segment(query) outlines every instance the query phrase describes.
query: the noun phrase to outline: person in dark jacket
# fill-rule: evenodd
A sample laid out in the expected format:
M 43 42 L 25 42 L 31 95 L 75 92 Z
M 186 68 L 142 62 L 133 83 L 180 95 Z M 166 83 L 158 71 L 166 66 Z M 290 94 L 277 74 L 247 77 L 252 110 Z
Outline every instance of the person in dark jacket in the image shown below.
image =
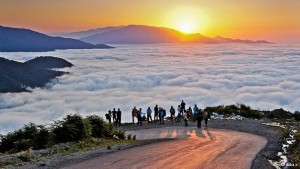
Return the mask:
M 182 117 L 185 110 L 186 103 L 185 103 L 183 99 L 180 105 L 181 105 L 181 109 Z
M 121 125 L 121 117 L 122 113 L 119 107 L 117 113 L 116 127 L 118 127 L 118 124 L 120 128 Z
M 204 111 L 203 115 L 205 122 L 205 126 L 207 130 L 208 125 L 207 127 L 209 117 L 209 113 L 206 111 Z
M 170 111 L 171 119 L 173 122 L 175 115 L 175 110 L 173 106 L 171 106 Z
M 194 123 L 197 119 L 199 111 L 199 107 L 198 109 L 197 105 L 196 103 L 193 109 L 194 110 L 193 117 L 193 121 Z
M 160 123 L 160 124 L 164 124 L 164 118 L 166 111 L 162 108 L 160 108 L 160 114 L 159 115 L 160 119 L 159 117 Z
M 116 123 L 116 117 L 117 113 L 114 107 L 112 112 L 113 118 L 113 123 Z
M 159 116 L 159 109 L 157 104 L 154 108 L 154 122 L 155 124 L 158 120 Z
M 106 119 L 107 119 L 110 124 L 111 122 L 111 117 L 112 113 L 110 109 L 106 115 L 105 113 Z
M 197 127 L 200 128 L 201 128 L 201 122 L 203 118 L 203 114 L 201 109 L 199 109 L 199 111 L 197 121 Z

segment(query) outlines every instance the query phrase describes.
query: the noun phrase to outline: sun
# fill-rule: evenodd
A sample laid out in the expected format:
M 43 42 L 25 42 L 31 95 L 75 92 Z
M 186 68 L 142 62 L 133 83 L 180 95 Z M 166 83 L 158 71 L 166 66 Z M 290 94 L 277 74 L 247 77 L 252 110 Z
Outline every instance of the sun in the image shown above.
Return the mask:
M 191 33 L 195 33 L 197 30 L 197 25 L 198 27 L 197 23 L 198 23 L 196 19 L 192 17 L 183 17 L 181 18 L 177 21 L 176 22 L 174 26 L 174 28 L 182 32 L 187 34 Z
M 166 26 L 177 30 L 182 32 L 183 33 L 187 34 L 196 33 L 200 33 L 200 31 L 203 31 L 203 25 L 204 18 L 202 12 L 198 8 L 190 7 L 182 7 L 171 10 L 167 14 L 165 20 L 165 24 Z

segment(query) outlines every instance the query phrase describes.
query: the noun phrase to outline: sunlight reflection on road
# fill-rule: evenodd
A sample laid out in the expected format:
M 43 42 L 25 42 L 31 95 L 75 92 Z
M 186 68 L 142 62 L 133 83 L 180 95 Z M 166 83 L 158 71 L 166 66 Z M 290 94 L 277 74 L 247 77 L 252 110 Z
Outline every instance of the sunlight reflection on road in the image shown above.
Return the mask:
M 144 130 L 140 130 L 128 131 L 125 133 L 135 135 L 138 140 L 154 139 L 179 138 L 206 138 L 213 139 L 216 137 L 211 134 L 209 130 L 199 129 L 195 127 L 166 127 L 164 128 L 156 128 Z

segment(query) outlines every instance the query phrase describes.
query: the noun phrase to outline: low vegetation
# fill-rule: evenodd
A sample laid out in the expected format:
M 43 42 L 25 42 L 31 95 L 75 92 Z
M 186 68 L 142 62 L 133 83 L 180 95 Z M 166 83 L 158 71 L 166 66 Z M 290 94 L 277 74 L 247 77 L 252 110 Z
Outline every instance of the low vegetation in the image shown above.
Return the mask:
M 273 119 L 282 120 L 290 120 L 295 119 L 296 121 L 300 121 L 300 112 L 298 111 L 294 112 L 294 113 L 287 111 L 283 109 L 267 110 L 254 109 L 247 105 L 237 103 L 239 104 L 226 105 L 222 105 L 210 107 L 207 107 L 204 109 L 210 113 L 215 112 L 219 114 L 226 115 L 239 115 L 243 117 L 250 118 L 260 119 L 263 118 Z
M 60 121 L 56 121 L 51 125 L 47 127 L 43 125 L 37 125 L 33 123 L 26 124 L 23 128 L 17 130 L 9 133 L 5 135 L 0 135 L 0 153 L 16 153 L 21 151 L 25 151 L 31 149 L 35 150 L 47 148 L 51 147 L 55 144 L 71 142 L 77 142 L 89 140 L 93 140 L 93 138 L 100 138 L 108 140 L 123 139 L 128 139 L 133 137 L 131 136 L 125 136 L 125 131 L 116 129 L 113 125 L 106 122 L 100 117 L 95 115 L 92 115 L 84 118 L 77 114 L 72 115 L 68 115 Z
M 300 167 L 300 136 L 299 123 L 297 126 L 297 131 L 294 136 L 295 142 L 291 147 L 290 150 L 290 160 L 293 165 L 298 167 L 299 165 Z
M 247 118 L 258 118 L 258 119 L 263 117 L 263 115 L 259 110 L 255 110 L 251 108 L 251 107 L 244 104 L 237 104 L 235 105 L 226 105 L 228 106 L 221 105 L 214 107 L 207 107 L 206 106 L 205 111 L 207 111 L 210 113 L 214 112 L 218 112 L 219 114 L 228 115 L 240 115 Z

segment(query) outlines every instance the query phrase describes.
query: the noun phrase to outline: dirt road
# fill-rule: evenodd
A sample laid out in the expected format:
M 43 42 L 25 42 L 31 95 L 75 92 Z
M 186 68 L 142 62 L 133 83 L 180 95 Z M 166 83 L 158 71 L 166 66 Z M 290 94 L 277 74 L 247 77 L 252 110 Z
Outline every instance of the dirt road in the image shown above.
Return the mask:
M 251 134 L 227 130 L 210 129 L 206 130 L 200 130 L 194 127 L 167 127 L 165 128 L 158 128 L 141 130 L 129 131 L 126 133 L 136 134 L 137 139 L 171 138 L 181 138 L 175 140 L 142 146 L 106 155 L 106 156 L 94 158 L 80 163 L 74 164 L 65 168 L 80 168 L 84 169 L 97 168 L 105 169 L 120 168 L 147 168 L 152 169 L 156 168 L 189 169 L 199 168 L 212 169 L 244 169 L 251 168 L 252 161 L 256 155 L 266 144 L 267 140 L 263 137 Z

